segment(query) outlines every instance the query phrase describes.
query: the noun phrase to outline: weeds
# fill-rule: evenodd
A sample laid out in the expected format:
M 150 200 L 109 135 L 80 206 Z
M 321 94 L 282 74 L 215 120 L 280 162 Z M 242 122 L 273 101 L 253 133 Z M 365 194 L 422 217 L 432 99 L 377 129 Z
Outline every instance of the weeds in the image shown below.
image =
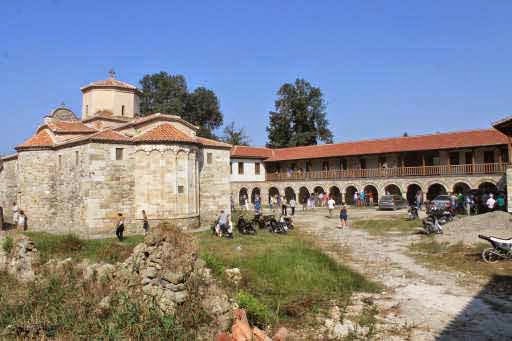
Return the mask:
M 8 254 L 10 253 L 14 245 L 13 240 L 14 239 L 10 236 L 6 236 L 3 241 L 2 244 L 2 249 Z

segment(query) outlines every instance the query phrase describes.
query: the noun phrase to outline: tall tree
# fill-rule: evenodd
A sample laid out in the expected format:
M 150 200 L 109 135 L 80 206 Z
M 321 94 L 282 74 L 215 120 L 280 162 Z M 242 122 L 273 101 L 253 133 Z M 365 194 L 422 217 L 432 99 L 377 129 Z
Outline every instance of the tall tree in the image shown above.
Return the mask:
M 192 92 L 188 91 L 185 78 L 181 75 L 172 75 L 162 71 L 158 73 L 145 75 L 140 81 L 142 93 L 141 102 L 141 115 L 146 115 L 158 112 L 176 115 L 200 127 L 199 135 L 205 137 L 215 137 L 213 131 L 222 125 L 223 117 L 218 98 L 213 91 L 202 87 L 198 87 Z
M 249 145 L 250 141 L 249 137 L 248 136 L 243 128 L 237 129 L 235 126 L 235 122 L 232 122 L 224 127 L 224 135 L 222 139 L 225 142 L 234 145 Z
M 316 145 L 320 141 L 327 143 L 332 143 L 333 136 L 328 126 L 325 103 L 320 88 L 312 86 L 310 83 L 303 79 L 296 79 L 294 83 L 284 83 L 277 92 L 278 98 L 275 102 L 275 111 L 269 112 L 269 124 L 267 128 L 268 136 L 268 141 L 267 145 L 270 147 L 284 147 L 293 146 Z
M 200 127 L 199 135 L 204 137 L 215 138 L 213 131 L 222 125 L 223 121 L 223 116 L 220 110 L 219 102 L 217 97 L 213 91 L 202 87 L 198 87 L 192 93 L 188 94 L 185 110 L 183 114 L 184 119 Z

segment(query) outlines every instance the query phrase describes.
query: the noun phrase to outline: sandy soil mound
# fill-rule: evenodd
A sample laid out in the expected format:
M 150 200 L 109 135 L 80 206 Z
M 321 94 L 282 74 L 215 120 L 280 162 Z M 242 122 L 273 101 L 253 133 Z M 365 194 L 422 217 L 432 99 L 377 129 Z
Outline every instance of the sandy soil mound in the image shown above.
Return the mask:
M 503 238 L 512 238 L 512 215 L 506 212 L 498 211 L 488 213 L 474 216 L 459 216 L 453 221 L 443 226 L 444 231 L 444 235 L 438 237 L 439 240 L 449 242 L 454 244 L 461 241 L 466 244 L 473 244 L 486 242 L 478 238 L 478 234 L 490 235 Z

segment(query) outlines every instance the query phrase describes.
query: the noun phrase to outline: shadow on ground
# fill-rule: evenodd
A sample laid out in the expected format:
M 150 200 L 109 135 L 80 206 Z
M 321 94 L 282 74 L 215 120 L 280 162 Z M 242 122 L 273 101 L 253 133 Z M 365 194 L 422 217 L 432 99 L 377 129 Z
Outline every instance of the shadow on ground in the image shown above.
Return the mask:
M 450 340 L 512 340 L 512 276 L 494 275 L 486 285 L 469 303 L 459 315 L 447 325 L 437 339 L 441 341 Z

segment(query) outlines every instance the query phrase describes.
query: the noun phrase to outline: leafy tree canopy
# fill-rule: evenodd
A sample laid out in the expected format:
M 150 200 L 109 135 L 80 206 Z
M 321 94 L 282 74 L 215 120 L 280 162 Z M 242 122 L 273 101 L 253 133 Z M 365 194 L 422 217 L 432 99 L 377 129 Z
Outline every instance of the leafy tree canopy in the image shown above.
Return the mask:
M 224 135 L 222 139 L 225 142 L 234 145 L 249 145 L 250 141 L 249 137 L 248 136 L 243 128 L 237 129 L 235 126 L 235 122 L 232 122 L 224 127 Z
M 219 99 L 212 90 L 202 87 L 196 88 L 193 92 L 189 92 L 185 78 L 181 75 L 172 75 L 162 71 L 158 73 L 145 75 L 140 81 L 142 93 L 141 102 L 141 115 L 147 115 L 158 112 L 175 115 L 179 116 L 200 128 L 199 135 L 205 137 L 214 138 L 214 130 L 222 125 L 223 119 L 223 115 L 220 109 Z
M 303 79 L 296 79 L 294 83 L 286 83 L 281 86 L 277 93 L 278 98 L 275 102 L 275 111 L 269 112 L 269 124 L 267 128 L 268 136 L 267 146 L 272 147 L 282 147 L 312 145 L 316 145 L 320 141 L 327 143 L 332 143 L 333 136 L 328 126 L 328 121 L 326 118 L 325 103 L 320 88 L 312 86 L 310 83 Z

